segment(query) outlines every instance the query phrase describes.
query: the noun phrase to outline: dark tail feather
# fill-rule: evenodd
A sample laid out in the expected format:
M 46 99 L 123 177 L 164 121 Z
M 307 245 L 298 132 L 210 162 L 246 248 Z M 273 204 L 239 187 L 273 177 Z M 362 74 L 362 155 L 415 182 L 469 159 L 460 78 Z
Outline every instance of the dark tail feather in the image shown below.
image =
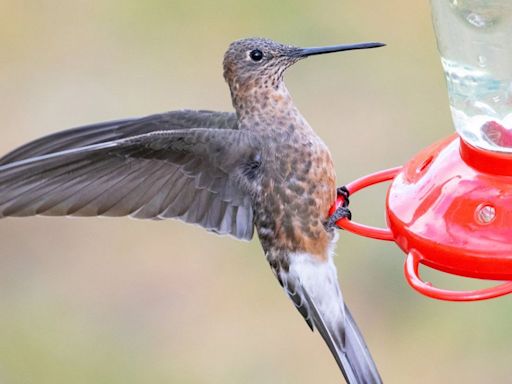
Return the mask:
M 344 305 L 345 315 L 345 319 L 344 324 L 340 324 L 340 328 L 332 328 L 328 326 L 318 311 L 314 303 L 305 291 L 305 296 L 310 306 L 313 322 L 318 331 L 328 346 L 345 378 L 348 384 L 381 384 L 382 380 L 364 339 L 346 304 Z
M 364 339 L 342 297 L 337 278 L 336 268 L 331 258 L 324 262 L 320 262 L 309 254 L 293 255 L 288 272 L 278 269 L 275 273 L 286 292 L 311 328 L 317 330 L 324 340 L 336 361 L 348 384 L 381 384 L 382 382 L 375 364 L 365 343 Z
M 341 362 L 337 363 L 343 365 L 347 374 L 346 379 L 349 384 L 373 384 L 382 383 L 382 380 L 363 337 L 348 307 L 345 305 L 346 322 L 345 335 L 345 351 L 340 354 Z M 340 366 L 342 370 L 344 369 Z

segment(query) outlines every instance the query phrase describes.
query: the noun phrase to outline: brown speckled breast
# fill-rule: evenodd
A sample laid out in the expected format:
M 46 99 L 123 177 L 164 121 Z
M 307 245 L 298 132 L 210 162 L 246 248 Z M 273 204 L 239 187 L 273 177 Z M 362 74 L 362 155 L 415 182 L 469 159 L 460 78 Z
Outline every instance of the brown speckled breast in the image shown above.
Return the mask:
M 277 116 L 272 121 L 261 121 L 257 124 L 264 138 L 263 142 L 268 143 L 262 150 L 262 162 L 259 177 L 253 181 L 258 184 L 254 189 L 258 191 L 253 200 L 255 223 L 260 240 L 265 250 L 273 250 L 272 253 L 305 252 L 321 259 L 327 258 L 327 250 L 333 234 L 328 232 L 323 225 L 327 217 L 329 208 L 335 199 L 335 175 L 333 162 L 326 146 L 297 112 L 293 111 L 285 116 Z

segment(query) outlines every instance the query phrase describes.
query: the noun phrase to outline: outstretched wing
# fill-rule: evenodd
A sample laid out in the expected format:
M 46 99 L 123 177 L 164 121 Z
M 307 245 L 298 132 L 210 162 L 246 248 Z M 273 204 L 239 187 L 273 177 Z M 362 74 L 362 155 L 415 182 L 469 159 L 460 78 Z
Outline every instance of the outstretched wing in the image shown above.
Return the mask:
M 312 329 L 316 328 L 328 346 L 345 378 L 348 384 L 377 384 L 382 383 L 379 373 L 367 347 L 365 341 L 343 299 L 339 288 L 335 266 L 331 259 L 324 261 L 320 261 L 307 254 L 294 255 L 290 260 L 289 272 L 281 271 L 276 272 L 285 290 Z
M 239 182 L 243 179 L 244 165 L 253 159 L 258 148 L 256 141 L 250 133 L 236 129 L 227 129 L 227 124 L 218 128 L 187 128 L 165 125 L 165 121 L 176 121 L 176 115 L 171 113 L 143 119 L 75 129 L 48 137 L 27 145 L 3 158 L 14 161 L 0 165 L 0 217 L 37 215 L 118 216 L 128 215 L 139 218 L 175 218 L 200 225 L 210 230 L 244 239 L 251 239 L 253 232 L 253 215 L 249 195 Z

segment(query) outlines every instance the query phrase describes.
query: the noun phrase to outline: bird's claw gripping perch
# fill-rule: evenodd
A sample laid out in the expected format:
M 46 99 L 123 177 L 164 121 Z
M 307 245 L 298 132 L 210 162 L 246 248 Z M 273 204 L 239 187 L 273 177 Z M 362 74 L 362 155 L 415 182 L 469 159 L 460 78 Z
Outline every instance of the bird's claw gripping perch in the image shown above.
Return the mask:
M 341 219 L 346 218 L 351 221 L 352 216 L 351 211 L 348 209 L 350 192 L 345 186 L 337 188 L 337 198 L 342 197 L 343 201 L 342 205 L 336 209 L 328 219 L 326 225 L 328 229 L 336 227 L 341 229 L 336 223 Z

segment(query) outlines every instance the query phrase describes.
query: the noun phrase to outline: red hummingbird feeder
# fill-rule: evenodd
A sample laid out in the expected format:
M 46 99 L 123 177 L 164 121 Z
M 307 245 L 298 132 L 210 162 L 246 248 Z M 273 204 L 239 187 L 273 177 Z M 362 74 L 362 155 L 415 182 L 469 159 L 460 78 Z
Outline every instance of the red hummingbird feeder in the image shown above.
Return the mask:
M 386 199 L 386 220 L 389 228 L 374 228 L 343 219 L 336 223 L 342 228 L 362 236 L 395 242 L 406 254 L 404 269 L 406 280 L 417 291 L 432 298 L 453 301 L 470 301 L 487 299 L 512 293 L 512 42 L 509 38 L 512 34 L 512 4 L 507 0 L 490 0 L 485 2 L 432 0 L 431 4 L 438 45 L 446 77 L 453 121 L 458 135 L 453 135 L 426 148 L 403 166 L 378 172 L 361 178 L 346 186 L 351 194 L 375 184 L 392 180 Z M 455 291 L 438 288 L 422 280 L 419 273 L 420 264 L 443 272 L 473 278 L 504 281 L 490 288 L 465 291 Z M 336 208 L 344 202 L 341 195 L 336 202 Z

